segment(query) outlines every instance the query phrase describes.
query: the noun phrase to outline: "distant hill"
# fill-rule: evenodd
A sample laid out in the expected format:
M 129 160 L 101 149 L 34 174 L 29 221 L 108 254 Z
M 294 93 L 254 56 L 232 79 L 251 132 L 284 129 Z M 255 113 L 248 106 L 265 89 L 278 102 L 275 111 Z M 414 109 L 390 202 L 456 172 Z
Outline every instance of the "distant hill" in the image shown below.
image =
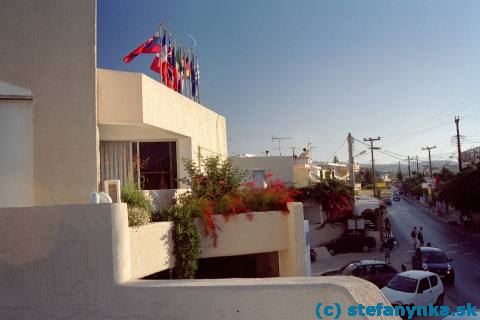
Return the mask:
M 437 172 L 441 170 L 443 166 L 444 166 L 452 172 L 457 173 L 458 171 L 458 163 L 453 161 L 449 161 L 446 165 L 446 161 L 432 161 L 432 168 L 433 172 Z M 375 164 L 375 168 L 376 172 L 383 173 L 387 173 L 394 177 L 398 171 L 398 163 L 392 163 L 390 164 Z M 419 163 L 419 171 L 424 172 L 428 174 L 429 170 L 429 166 L 428 162 L 424 161 Z M 404 175 L 408 172 L 408 168 L 407 164 L 402 163 L 400 167 Z M 362 168 L 366 168 L 371 169 L 371 163 L 364 163 L 359 165 Z M 416 171 L 416 163 L 413 161 L 410 168 L 412 172 Z

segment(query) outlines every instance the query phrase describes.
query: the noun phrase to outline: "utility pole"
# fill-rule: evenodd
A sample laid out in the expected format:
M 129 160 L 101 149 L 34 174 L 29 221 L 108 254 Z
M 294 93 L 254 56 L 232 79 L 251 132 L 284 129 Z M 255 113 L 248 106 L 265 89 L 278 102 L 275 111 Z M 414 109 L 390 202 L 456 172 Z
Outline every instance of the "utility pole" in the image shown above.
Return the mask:
M 408 154 L 407 158 L 408 164 L 408 175 L 409 179 L 411 178 L 411 174 L 410 163 L 410 158 Z
M 418 156 L 416 156 L 416 171 L 417 169 L 416 173 L 417 172 L 416 174 L 418 177 L 419 173 L 419 167 Z
M 372 164 L 372 171 L 374 196 L 377 197 L 376 182 L 375 172 L 374 163 L 374 152 L 372 151 L 380 149 L 379 147 L 374 147 L 373 144 L 374 141 L 378 141 L 382 139 L 379 137 L 376 138 L 365 138 L 362 140 L 366 142 L 369 141 L 370 143 L 371 154 Z
M 280 157 L 282 155 L 281 152 L 281 140 L 287 140 L 292 138 L 288 137 L 276 137 L 272 136 L 272 142 L 278 141 L 278 149 Z
M 463 171 L 462 170 L 462 165 L 461 148 L 460 140 L 459 127 L 459 117 L 455 117 L 456 130 L 457 134 L 457 140 L 458 156 L 458 160 L 459 172 Z
M 428 150 L 429 160 L 429 165 L 430 177 L 433 177 L 432 171 L 431 158 L 431 149 L 435 149 L 436 147 L 435 145 L 431 147 L 430 146 L 422 147 L 422 150 Z
M 292 148 L 292 157 L 295 158 L 295 147 L 290 147 L 291 150 Z
M 348 133 L 347 142 L 348 140 L 348 144 L 349 164 L 349 181 L 354 191 L 355 189 L 355 184 L 354 167 L 353 148 L 353 138 L 351 134 L 352 133 Z

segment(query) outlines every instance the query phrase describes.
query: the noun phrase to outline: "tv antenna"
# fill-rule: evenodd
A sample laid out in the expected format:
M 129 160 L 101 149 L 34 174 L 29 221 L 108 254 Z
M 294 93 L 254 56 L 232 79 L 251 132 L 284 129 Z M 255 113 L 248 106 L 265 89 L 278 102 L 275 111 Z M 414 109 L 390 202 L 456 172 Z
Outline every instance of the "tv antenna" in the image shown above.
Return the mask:
M 282 155 L 281 152 L 281 140 L 288 140 L 293 138 L 289 137 L 278 137 L 272 136 L 272 142 L 273 142 L 277 141 L 278 143 L 278 149 L 280 157 Z

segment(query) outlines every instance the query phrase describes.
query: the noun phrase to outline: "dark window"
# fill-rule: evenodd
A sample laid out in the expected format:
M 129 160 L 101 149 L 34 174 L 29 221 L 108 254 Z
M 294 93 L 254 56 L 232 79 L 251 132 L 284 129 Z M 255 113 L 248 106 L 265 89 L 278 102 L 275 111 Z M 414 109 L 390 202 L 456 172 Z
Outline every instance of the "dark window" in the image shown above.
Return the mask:
M 438 280 L 437 276 L 430 276 L 429 279 L 432 287 L 433 287 L 437 286 L 438 282 Z
M 358 276 L 356 277 L 365 275 L 365 267 L 361 266 L 357 267 L 354 271 L 353 269 L 352 275 L 356 276 Z
M 136 159 L 134 164 L 135 166 L 134 170 L 137 181 L 140 185 L 140 189 L 147 190 L 172 189 L 177 189 L 177 170 L 176 147 L 176 142 L 134 142 L 132 148 L 133 157 Z
M 396 271 L 391 267 L 387 265 L 382 265 L 378 264 L 380 265 L 376 265 L 377 273 L 381 274 L 396 273 Z
M 365 275 L 372 275 L 376 274 L 376 269 L 374 265 L 369 265 L 365 267 Z
M 415 292 L 415 290 L 417 286 L 417 280 L 415 279 L 405 277 L 396 275 L 390 282 L 387 286 L 388 287 L 394 290 L 411 293 Z
M 426 290 L 430 289 L 430 285 L 428 279 L 429 278 L 423 278 L 422 280 L 421 278 L 418 289 L 418 293 L 421 293 L 425 291 Z
M 448 258 L 446 256 L 443 252 L 424 252 L 423 255 L 423 261 L 427 263 L 444 263 L 448 262 Z

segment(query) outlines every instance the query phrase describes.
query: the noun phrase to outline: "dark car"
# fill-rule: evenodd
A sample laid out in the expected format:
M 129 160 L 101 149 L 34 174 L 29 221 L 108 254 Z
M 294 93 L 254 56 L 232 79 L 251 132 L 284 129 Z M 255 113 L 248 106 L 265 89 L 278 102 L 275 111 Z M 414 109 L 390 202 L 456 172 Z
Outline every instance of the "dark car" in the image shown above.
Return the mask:
M 453 259 L 448 259 L 444 252 L 440 249 L 431 247 L 421 247 L 417 248 L 412 258 L 412 268 L 415 270 L 424 270 L 436 273 L 447 283 L 451 284 L 454 283 L 455 273 L 453 267 L 450 263 Z
M 373 283 L 378 287 L 381 288 L 387 285 L 388 283 L 398 272 L 396 269 L 382 261 L 374 260 L 362 260 L 358 261 L 353 261 L 349 263 L 340 269 L 327 272 L 320 275 L 325 276 L 339 275 L 350 276 L 355 276 L 363 279 Z
M 394 196 L 396 197 L 393 197 L 393 201 L 400 201 L 400 198 L 398 196 Z
M 332 256 L 338 253 L 353 252 L 368 252 L 372 248 L 376 247 L 375 238 L 361 234 L 353 233 L 352 234 L 346 233 L 339 238 L 332 241 L 325 245 L 325 246 Z
M 385 204 L 385 205 L 390 206 L 392 205 L 392 201 L 389 199 L 385 199 L 383 200 Z

